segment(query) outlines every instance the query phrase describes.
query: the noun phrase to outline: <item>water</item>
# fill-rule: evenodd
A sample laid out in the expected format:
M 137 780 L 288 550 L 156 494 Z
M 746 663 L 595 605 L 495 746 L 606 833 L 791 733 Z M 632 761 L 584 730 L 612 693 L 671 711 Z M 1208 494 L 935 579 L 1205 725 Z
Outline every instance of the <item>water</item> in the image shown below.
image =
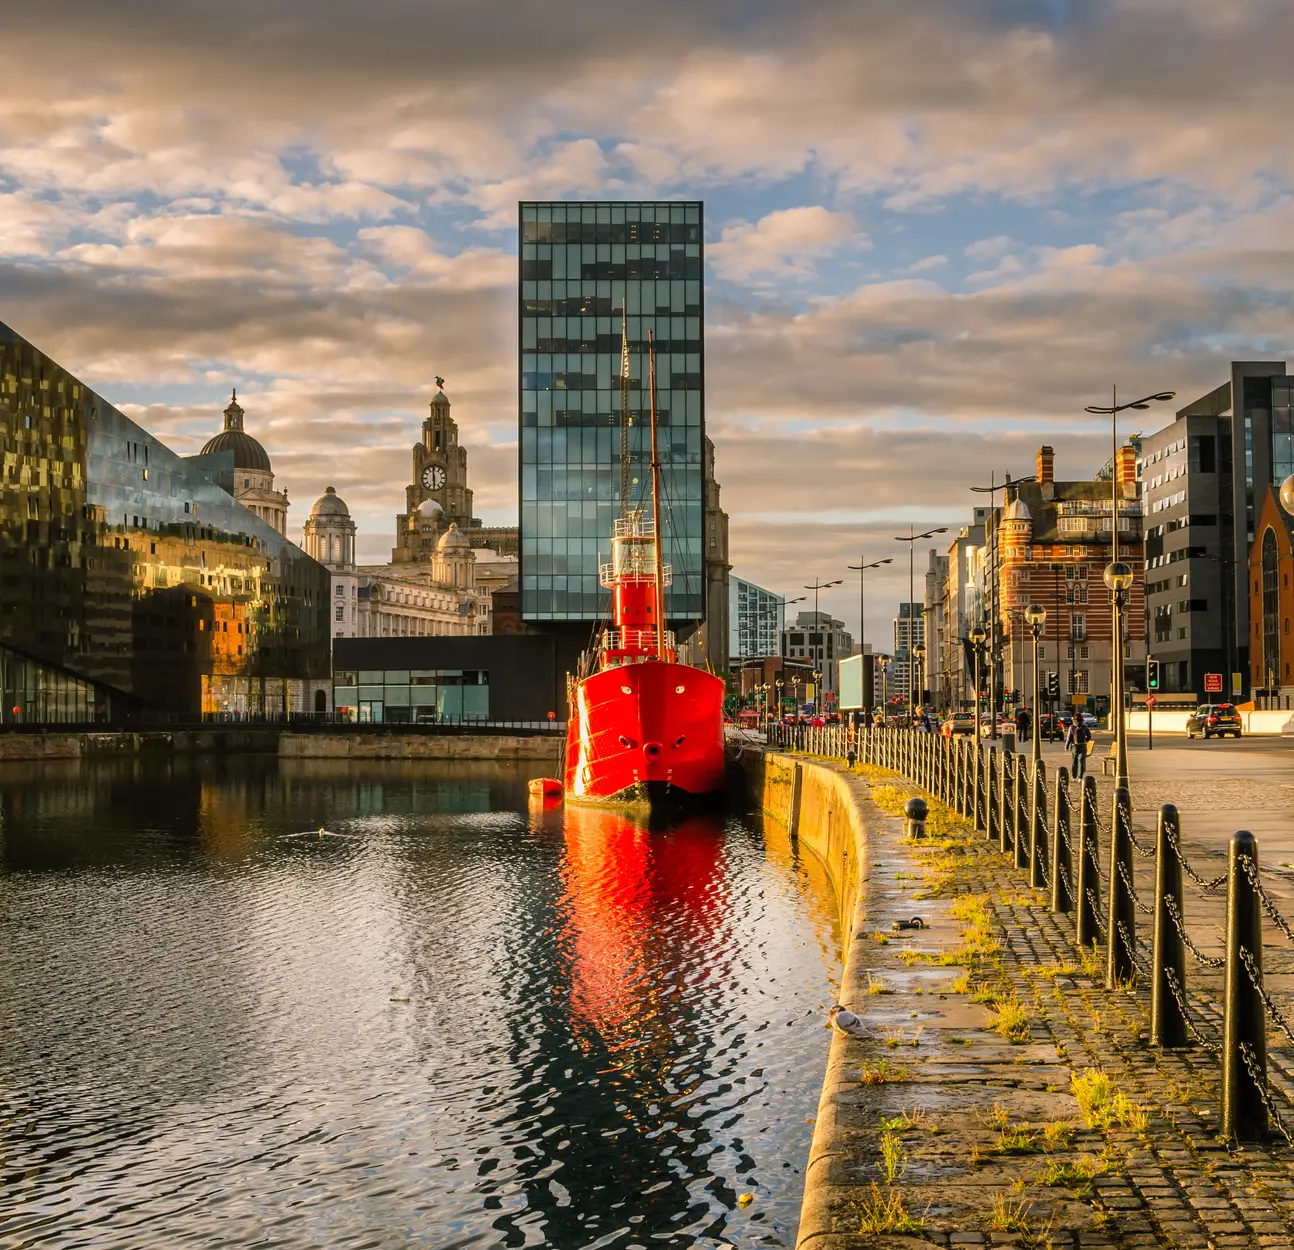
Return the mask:
M 249 757 L 193 762 L 28 765 L 0 768 L 0 1247 L 89 1247 L 632 1247 L 791 1246 L 828 1040 L 822 1025 L 836 986 L 839 945 L 829 887 L 817 861 L 797 858 L 781 829 L 718 816 L 653 833 L 605 812 L 527 815 L 523 774 L 496 767 L 315 763 Z

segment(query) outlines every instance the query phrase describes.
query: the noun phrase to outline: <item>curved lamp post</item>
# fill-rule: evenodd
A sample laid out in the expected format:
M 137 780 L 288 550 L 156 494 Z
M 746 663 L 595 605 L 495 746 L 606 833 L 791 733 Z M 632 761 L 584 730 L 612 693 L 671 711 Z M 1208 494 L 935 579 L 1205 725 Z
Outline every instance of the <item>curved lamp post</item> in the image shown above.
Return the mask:
M 907 700 L 909 715 L 913 709 L 913 666 L 911 662 L 913 647 L 912 637 L 913 625 L 912 607 L 913 603 L 913 546 L 915 542 L 932 537 L 936 534 L 947 532 L 947 527 L 936 527 L 918 534 L 913 531 L 911 523 L 909 536 L 894 536 L 894 541 L 903 541 L 908 544 L 909 556 L 909 586 L 908 651 L 909 655 Z M 924 637 L 924 614 L 923 616 L 923 639 Z
M 865 642 L 865 572 L 892 563 L 892 558 L 886 558 L 867 563 L 865 555 L 861 557 L 862 563 L 856 566 L 852 565 L 846 567 L 851 570 L 860 572 L 860 631 L 859 635 L 860 653 L 866 657 Z M 873 701 L 875 694 L 873 682 Z
M 1118 521 L 1119 505 L 1117 415 L 1124 410 L 1148 410 L 1152 402 L 1166 402 L 1175 398 L 1175 391 L 1161 391 L 1124 404 L 1119 404 L 1117 400 L 1117 386 L 1112 386 L 1112 402 L 1109 406 L 1089 405 L 1084 408 L 1085 412 L 1096 415 L 1109 415 L 1111 419 L 1112 453 L 1111 466 L 1112 514 L 1111 518 L 1112 530 L 1111 562 L 1119 564 L 1119 544 Z M 1111 699 L 1112 719 L 1116 693 L 1122 697 L 1123 675 L 1121 670 L 1116 674 L 1112 672 L 1111 685 Z M 1119 718 L 1122 722 L 1122 710 Z M 1126 778 L 1121 784 L 1126 785 Z M 1119 740 L 1123 737 L 1120 731 Z
M 1120 561 L 1113 561 L 1104 569 L 1103 578 L 1110 591 L 1113 608 L 1113 632 L 1112 660 L 1114 667 L 1114 690 L 1112 695 L 1111 724 L 1115 729 L 1116 776 L 1115 786 L 1124 788 L 1128 786 L 1127 750 L 1123 701 L 1124 637 L 1124 617 L 1129 589 L 1133 580 L 1133 571 L 1129 565 Z
M 1032 747 L 1035 766 L 1040 757 L 1041 738 L 1039 709 L 1040 705 L 1039 690 L 1039 642 L 1046 617 L 1045 609 L 1037 602 L 1028 604 L 1024 611 L 1024 617 L 1030 628 L 1032 637 L 1032 659 L 1033 665 L 1031 691 L 1031 698 L 1033 707 L 1032 724 Z

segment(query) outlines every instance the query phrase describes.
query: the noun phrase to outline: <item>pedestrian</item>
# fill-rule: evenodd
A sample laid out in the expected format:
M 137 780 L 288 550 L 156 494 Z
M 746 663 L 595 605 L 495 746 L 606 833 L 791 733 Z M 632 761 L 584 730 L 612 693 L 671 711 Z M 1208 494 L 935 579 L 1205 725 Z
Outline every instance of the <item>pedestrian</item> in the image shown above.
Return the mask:
M 1081 714 L 1075 713 L 1068 725 L 1063 744 L 1071 752 L 1073 778 L 1077 779 L 1085 776 L 1088 745 L 1093 737 Z
M 924 709 L 918 709 L 915 718 L 915 731 L 921 733 L 930 733 L 930 726 Z
M 1015 720 L 1018 738 L 1022 741 L 1029 737 L 1030 727 L 1030 714 L 1028 708 L 1022 707 L 1018 710 Z

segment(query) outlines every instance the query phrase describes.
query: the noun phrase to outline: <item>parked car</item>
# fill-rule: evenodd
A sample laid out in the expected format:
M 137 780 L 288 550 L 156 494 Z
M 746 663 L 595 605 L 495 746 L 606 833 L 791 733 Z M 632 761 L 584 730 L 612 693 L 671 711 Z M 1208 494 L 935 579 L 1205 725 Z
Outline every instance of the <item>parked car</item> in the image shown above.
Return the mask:
M 1014 718 L 1001 715 L 998 720 L 998 732 L 999 736 L 1006 734 L 1016 735 L 1016 728 Z M 984 716 L 981 720 L 981 738 L 987 738 L 991 736 L 991 718 Z
M 940 730 L 942 736 L 949 738 L 955 735 L 974 734 L 974 713 L 957 711 L 951 714 L 941 723 Z
M 1186 723 L 1187 736 L 1192 739 L 1199 733 L 1206 739 L 1215 736 L 1221 737 L 1229 734 L 1239 739 L 1242 733 L 1242 721 L 1239 713 L 1232 703 L 1200 705 L 1188 717 Z

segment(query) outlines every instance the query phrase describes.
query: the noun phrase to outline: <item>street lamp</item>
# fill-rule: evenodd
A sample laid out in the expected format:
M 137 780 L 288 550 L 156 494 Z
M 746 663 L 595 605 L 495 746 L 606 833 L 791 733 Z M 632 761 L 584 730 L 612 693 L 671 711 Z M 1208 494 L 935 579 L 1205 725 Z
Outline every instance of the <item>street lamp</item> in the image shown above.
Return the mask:
M 1115 670 L 1114 690 L 1112 696 L 1111 725 L 1115 726 L 1116 770 L 1116 787 L 1128 787 L 1127 751 L 1123 702 L 1123 679 L 1124 655 L 1123 619 L 1127 601 L 1127 594 L 1133 580 L 1133 573 L 1130 565 L 1116 560 L 1105 567 L 1103 578 L 1111 593 L 1113 609 L 1113 659 Z
M 891 558 L 884 558 L 867 564 L 865 554 L 859 558 L 864 562 L 857 566 L 846 566 L 851 570 L 860 572 L 860 631 L 859 636 L 860 652 L 865 658 L 865 572 L 893 562 Z
M 826 648 L 824 638 L 825 631 L 823 631 L 818 608 L 818 596 L 819 590 L 843 584 L 843 579 L 837 579 L 822 584 L 816 577 L 813 586 L 805 586 L 806 591 L 810 589 L 814 591 L 814 619 L 812 628 L 817 630 L 819 634 L 819 646 L 813 649 L 813 656 L 815 664 L 826 665 Z M 815 711 L 821 711 L 821 698 L 815 698 Z
M 821 681 L 823 675 L 821 671 L 815 669 L 812 673 L 814 684 L 815 693 L 814 700 L 814 708 L 815 716 L 821 717 L 823 709 L 823 703 Z
M 1111 563 L 1119 563 L 1119 546 L 1118 523 L 1119 503 L 1117 415 L 1124 410 L 1148 410 L 1152 402 L 1167 402 L 1175 397 L 1175 391 L 1158 392 L 1121 405 L 1117 402 L 1117 384 L 1112 389 L 1112 402 L 1109 406 L 1089 405 L 1084 408 L 1085 412 L 1096 415 L 1109 415 L 1111 420 L 1112 454 L 1111 462 L 1112 502 L 1111 531 L 1112 538 Z M 1111 696 L 1112 718 L 1116 693 L 1121 696 L 1123 681 L 1123 672 L 1111 674 Z M 1122 722 L 1122 710 L 1119 718 Z M 1109 575 L 1107 570 L 1107 585 Z
M 978 753 L 981 729 L 980 708 L 981 659 L 986 636 L 986 632 L 982 626 L 977 625 L 969 631 L 969 640 L 972 644 L 974 664 L 974 737 Z
M 779 678 L 773 682 L 776 690 L 776 702 L 777 718 L 780 722 L 782 715 L 782 691 L 784 684 L 783 679 Z
M 947 532 L 947 527 L 936 527 L 919 534 L 913 532 L 913 527 L 910 523 L 910 532 L 908 536 L 894 536 L 894 540 L 908 542 L 909 560 L 908 643 L 909 660 L 907 700 L 909 716 L 913 709 L 913 691 L 911 655 L 913 650 L 912 636 L 913 574 L 913 543 L 932 537 L 936 534 Z M 924 616 L 923 618 L 923 638 L 924 636 Z
M 909 690 L 910 694 L 908 711 L 910 717 L 914 715 L 917 706 L 913 701 L 917 695 L 924 693 L 923 667 L 926 650 L 924 644 L 917 644 L 911 648 L 911 652 L 909 668 Z M 922 704 L 924 708 L 924 699 Z
M 1039 642 L 1046 616 L 1045 609 L 1038 603 L 1029 603 L 1024 612 L 1024 617 L 1030 628 L 1033 642 L 1032 653 L 1033 664 L 1032 679 L 1032 743 L 1035 768 L 1040 757 L 1041 736 L 1040 732 L 1039 661 Z
M 893 658 L 887 655 L 882 655 L 879 660 L 882 673 L 882 692 L 881 711 L 883 717 L 888 717 L 888 671 Z

